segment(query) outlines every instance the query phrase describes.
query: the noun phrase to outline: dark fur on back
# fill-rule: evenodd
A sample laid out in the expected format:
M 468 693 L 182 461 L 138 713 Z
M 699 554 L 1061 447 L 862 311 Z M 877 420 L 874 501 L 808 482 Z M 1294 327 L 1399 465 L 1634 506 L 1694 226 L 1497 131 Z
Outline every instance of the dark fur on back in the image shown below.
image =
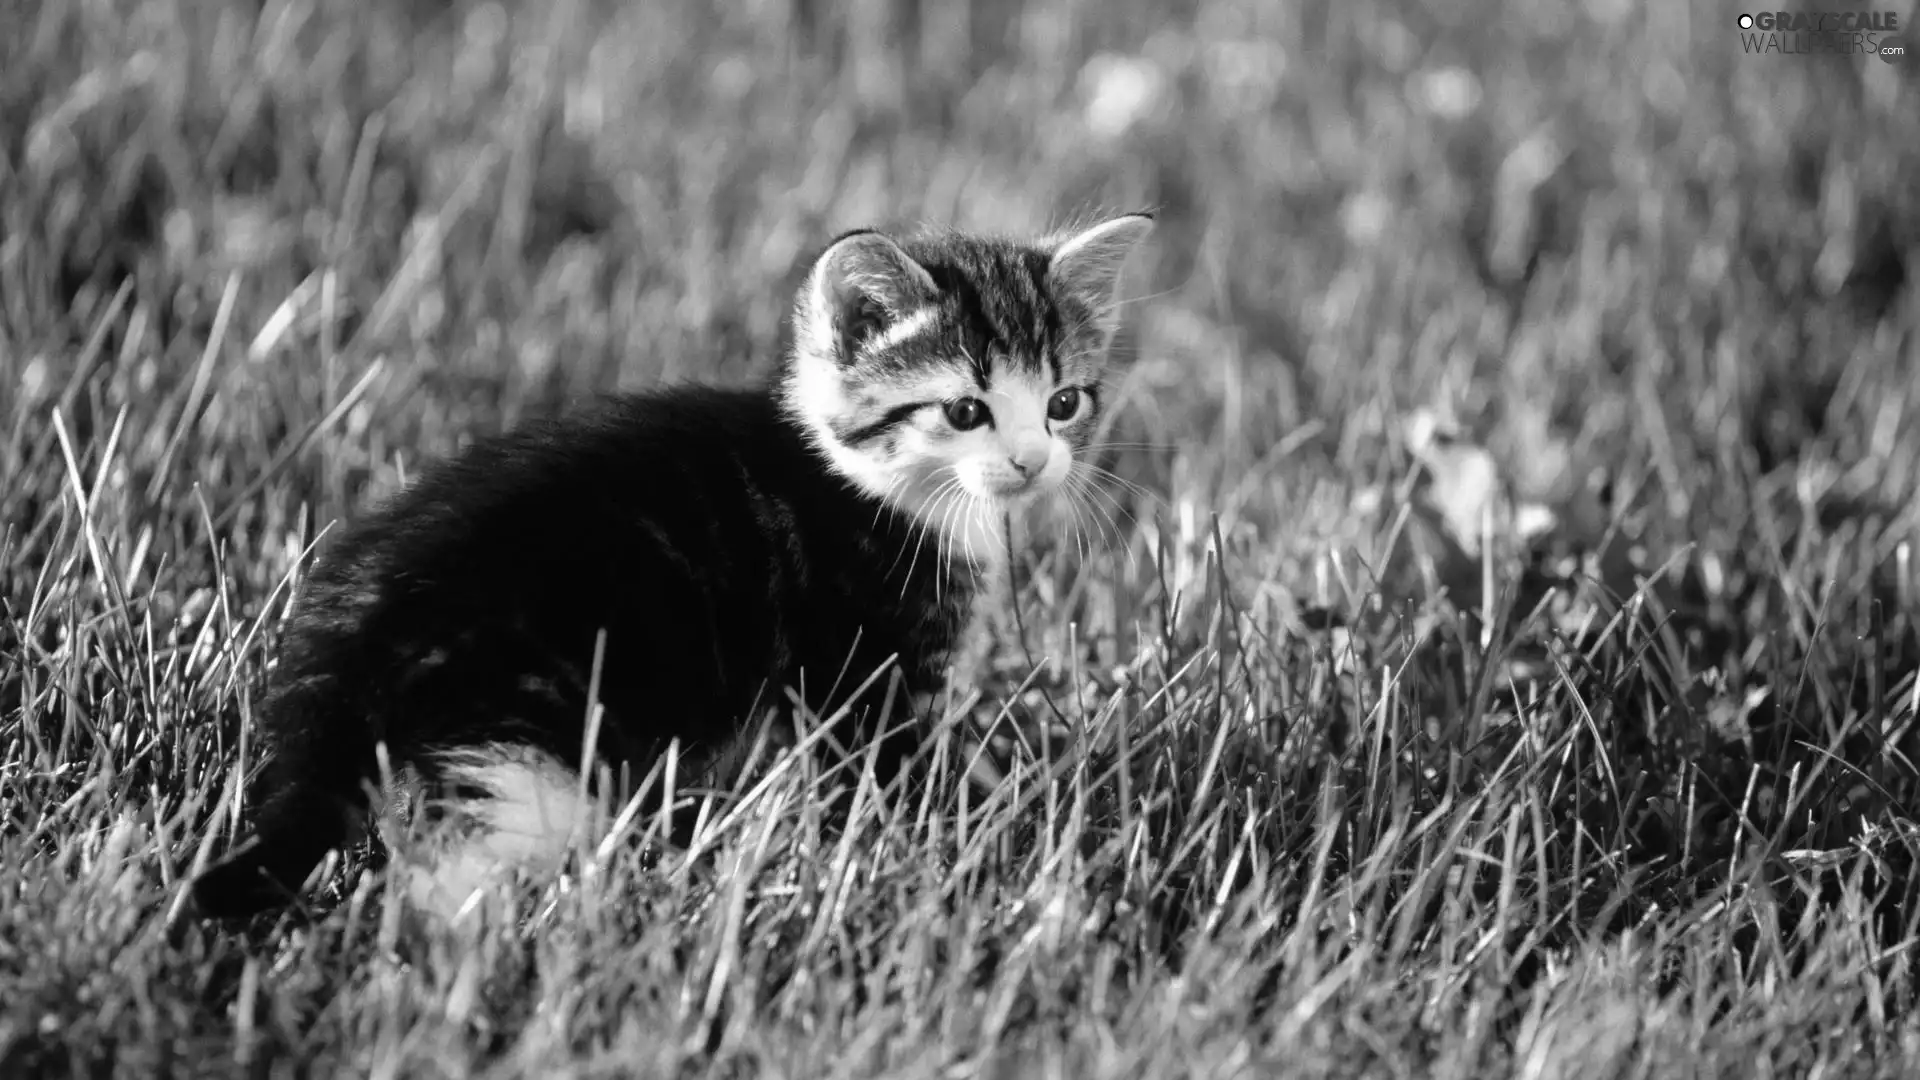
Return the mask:
M 580 765 L 596 636 L 607 633 L 598 699 L 605 709 L 596 744 L 602 760 L 638 779 L 673 737 L 694 752 L 720 750 L 755 708 L 784 705 L 786 686 L 802 686 L 813 711 L 825 717 L 866 678 L 896 653 L 909 689 L 937 687 L 949 649 L 963 626 L 970 581 L 910 547 L 931 542 L 916 525 L 823 469 L 767 391 L 687 388 L 613 402 L 585 416 L 533 425 L 482 443 L 427 473 L 403 495 L 331 545 L 310 577 L 286 636 L 265 711 L 272 745 L 255 824 L 259 855 L 202 878 L 196 893 L 213 914 L 245 912 L 284 898 L 366 811 L 363 785 L 377 776 L 375 743 L 384 740 L 392 763 L 430 766 L 432 749 L 497 742 L 532 744 L 576 768 Z

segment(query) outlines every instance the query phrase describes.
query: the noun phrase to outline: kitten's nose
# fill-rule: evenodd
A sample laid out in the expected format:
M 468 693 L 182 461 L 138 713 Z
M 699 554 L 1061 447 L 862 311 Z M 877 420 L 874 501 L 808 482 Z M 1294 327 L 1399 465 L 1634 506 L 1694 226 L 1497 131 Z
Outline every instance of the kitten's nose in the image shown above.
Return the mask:
M 1049 448 L 1043 444 L 1037 444 L 1018 449 L 1010 456 L 1009 461 L 1013 468 L 1024 478 L 1029 478 L 1040 470 L 1045 464 L 1049 455 Z

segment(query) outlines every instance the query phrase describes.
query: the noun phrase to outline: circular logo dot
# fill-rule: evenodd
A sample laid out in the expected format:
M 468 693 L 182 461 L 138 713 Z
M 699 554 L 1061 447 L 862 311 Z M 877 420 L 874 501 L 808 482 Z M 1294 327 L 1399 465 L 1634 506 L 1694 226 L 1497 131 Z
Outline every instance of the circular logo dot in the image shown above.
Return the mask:
M 1903 36 L 1890 36 L 1879 39 L 1879 55 L 1882 60 L 1890 64 L 1898 64 L 1911 58 L 1912 47 Z
M 1752 15 L 1748 14 L 1740 14 L 1737 21 L 1739 28 L 1743 30 L 1747 30 L 1752 28 L 1754 24 L 1754 19 Z

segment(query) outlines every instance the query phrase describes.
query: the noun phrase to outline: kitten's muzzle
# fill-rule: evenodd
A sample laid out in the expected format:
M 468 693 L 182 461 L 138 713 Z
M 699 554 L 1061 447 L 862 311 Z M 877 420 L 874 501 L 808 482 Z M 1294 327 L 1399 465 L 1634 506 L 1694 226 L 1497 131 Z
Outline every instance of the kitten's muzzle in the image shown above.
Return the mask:
M 966 483 L 977 495 L 999 499 L 1020 499 L 1038 492 L 1044 487 L 1051 486 L 1048 477 L 1052 449 L 1042 443 L 1014 448 L 1004 456 L 975 461 L 966 471 Z
M 978 495 L 995 499 L 1020 499 L 1041 489 L 1041 475 L 1038 471 L 1023 474 L 1008 466 L 983 468 L 968 486 Z

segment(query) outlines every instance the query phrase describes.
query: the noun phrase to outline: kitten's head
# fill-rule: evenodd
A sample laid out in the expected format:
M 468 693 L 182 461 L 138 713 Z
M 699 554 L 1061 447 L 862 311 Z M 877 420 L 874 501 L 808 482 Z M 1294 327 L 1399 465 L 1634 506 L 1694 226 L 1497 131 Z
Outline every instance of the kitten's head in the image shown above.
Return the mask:
M 921 518 L 950 521 L 957 510 L 987 518 L 1061 490 L 1093 435 L 1103 402 L 1100 387 L 1116 322 L 1116 289 L 1124 257 L 1153 227 L 1150 216 L 1133 213 L 1047 240 L 1024 243 L 951 232 L 895 239 L 869 230 L 844 235 L 818 258 L 799 294 L 795 318 L 795 348 L 783 378 L 783 403 L 841 474 L 863 489 Z

